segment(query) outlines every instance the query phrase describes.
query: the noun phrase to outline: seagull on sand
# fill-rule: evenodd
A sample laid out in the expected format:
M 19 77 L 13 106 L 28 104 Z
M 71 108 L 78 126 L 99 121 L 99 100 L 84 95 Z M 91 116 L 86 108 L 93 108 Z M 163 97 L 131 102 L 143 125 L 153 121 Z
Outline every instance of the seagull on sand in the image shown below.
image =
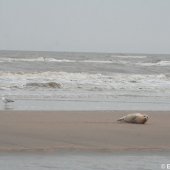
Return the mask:
M 3 95 L 2 100 L 5 104 L 10 103 L 15 101 L 7 98 L 6 99 Z

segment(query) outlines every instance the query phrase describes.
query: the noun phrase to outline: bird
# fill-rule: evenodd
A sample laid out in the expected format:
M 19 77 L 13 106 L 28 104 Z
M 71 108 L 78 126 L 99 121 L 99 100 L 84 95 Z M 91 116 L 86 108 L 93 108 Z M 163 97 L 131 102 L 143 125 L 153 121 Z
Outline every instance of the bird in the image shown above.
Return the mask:
M 149 116 L 145 114 L 137 113 L 133 113 L 129 114 L 118 119 L 117 121 L 129 123 L 143 124 L 147 123 L 146 122 L 149 118 Z
M 2 100 L 5 104 L 10 103 L 15 101 L 7 98 L 6 99 L 3 95 Z

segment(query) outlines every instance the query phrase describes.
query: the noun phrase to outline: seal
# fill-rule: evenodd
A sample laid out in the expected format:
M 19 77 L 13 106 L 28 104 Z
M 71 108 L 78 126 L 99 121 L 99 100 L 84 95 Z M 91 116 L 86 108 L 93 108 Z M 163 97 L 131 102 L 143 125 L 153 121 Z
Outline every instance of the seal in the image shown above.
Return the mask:
M 139 113 L 131 113 L 133 114 L 129 114 L 118 119 L 117 121 L 131 123 L 141 124 L 145 124 L 148 119 L 149 119 L 148 115 Z

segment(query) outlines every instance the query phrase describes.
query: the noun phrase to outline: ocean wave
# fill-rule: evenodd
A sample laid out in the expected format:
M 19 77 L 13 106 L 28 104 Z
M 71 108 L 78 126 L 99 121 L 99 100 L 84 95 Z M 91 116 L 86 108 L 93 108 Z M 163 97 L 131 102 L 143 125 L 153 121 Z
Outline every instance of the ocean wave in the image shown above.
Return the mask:
M 76 62 L 76 60 L 61 59 L 50 58 L 48 57 L 44 57 L 30 58 L 12 58 L 8 57 L 10 58 L 0 58 L 0 62 Z
M 0 58 L 0 63 L 7 62 L 38 62 L 51 63 L 55 62 L 53 63 L 77 63 L 75 62 L 80 63 L 94 63 L 109 64 L 127 64 L 127 61 L 117 60 L 75 60 L 71 59 L 73 60 L 65 59 L 59 59 L 48 57 L 39 57 L 35 58 Z
M 112 57 L 116 58 L 114 57 L 121 58 L 129 58 L 136 59 L 134 58 L 138 59 L 147 58 L 147 56 L 143 56 L 141 55 L 137 56 L 133 55 L 114 55 Z
M 29 87 L 43 88 L 60 88 L 63 86 L 59 83 L 53 82 L 39 83 L 35 82 L 30 82 L 32 83 L 26 83 L 26 85 L 24 86 Z
M 108 64 L 129 64 L 129 62 L 128 61 L 118 60 L 83 60 L 78 62 L 87 63 L 95 63 Z
M 101 74 L 79 73 L 57 72 L 40 72 L 28 73 L 20 72 L 16 73 L 8 72 L 9 73 L 4 72 L 0 72 L 0 82 L 1 80 L 0 89 L 7 88 L 18 88 L 23 89 L 32 87 L 37 89 L 39 88 L 60 89 L 60 88 L 71 91 L 109 91 L 113 92 L 114 91 L 125 91 L 130 94 L 132 91 L 139 92 L 139 91 L 146 92 L 153 92 L 157 93 L 158 91 L 164 93 L 170 92 L 170 78 L 168 75 L 160 74 L 156 75 L 136 74 L 131 74 L 115 73 L 107 75 Z
M 157 62 L 153 63 L 155 62 L 147 63 L 137 63 L 137 65 L 146 66 L 170 66 L 170 61 L 159 61 Z
M 78 62 L 75 60 L 62 59 L 58 60 L 60 59 L 50 58 L 44 58 L 44 62 L 72 62 L 70 63 L 74 62 Z
M 110 60 L 106 61 L 108 60 L 82 60 L 84 61 L 80 61 L 78 62 L 91 63 L 107 63 L 105 64 L 113 63 L 113 61 L 108 61 Z
M 12 57 L 4 58 L 0 57 L 0 63 L 4 63 L 4 62 L 8 63 L 19 62 L 34 62 L 51 63 L 77 63 L 75 62 L 80 63 L 90 63 L 107 64 L 128 64 L 132 63 L 130 61 L 126 61 L 122 59 L 107 59 L 107 58 L 99 60 L 98 58 L 98 60 L 92 59 L 82 60 L 84 59 L 79 60 L 69 59 L 60 59 L 49 57 L 43 57 L 27 58 L 16 58 Z M 123 56 L 120 58 L 128 58 L 128 56 Z M 133 58 L 135 58 L 134 55 Z

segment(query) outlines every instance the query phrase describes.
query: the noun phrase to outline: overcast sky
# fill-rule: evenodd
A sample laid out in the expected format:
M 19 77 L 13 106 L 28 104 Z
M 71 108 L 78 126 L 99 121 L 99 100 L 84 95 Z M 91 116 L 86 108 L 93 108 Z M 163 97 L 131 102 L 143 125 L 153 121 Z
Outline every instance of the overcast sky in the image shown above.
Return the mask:
M 116 52 L 149 53 L 170 53 L 170 0 L 0 0 L 0 50 L 20 50 L 65 51 L 103 52 Z

